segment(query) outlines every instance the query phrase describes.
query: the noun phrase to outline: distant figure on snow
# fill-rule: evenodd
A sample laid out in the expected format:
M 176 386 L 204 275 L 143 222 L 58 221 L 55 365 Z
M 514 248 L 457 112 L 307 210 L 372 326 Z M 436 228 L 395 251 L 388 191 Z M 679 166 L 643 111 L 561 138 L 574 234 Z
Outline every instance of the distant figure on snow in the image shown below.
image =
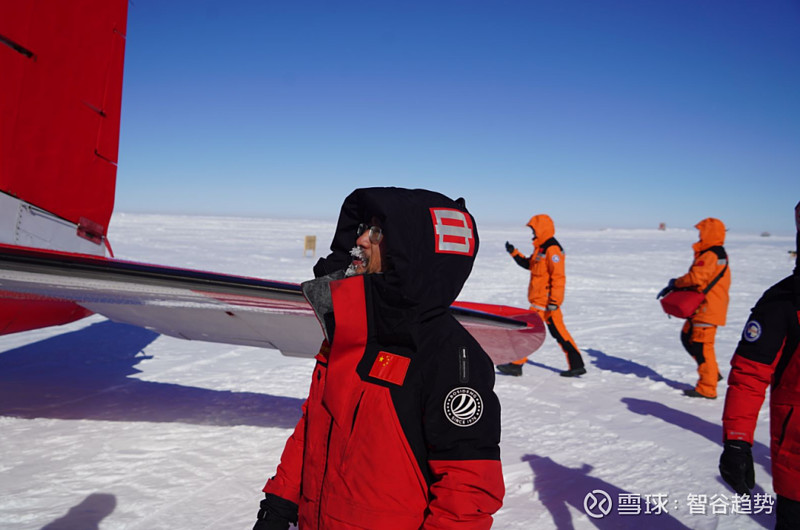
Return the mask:
M 540 214 L 532 217 L 527 224 L 531 228 L 532 234 L 533 252 L 529 258 L 524 255 L 509 242 L 505 242 L 506 249 L 519 266 L 530 271 L 530 281 L 528 289 L 528 296 L 531 310 L 537 312 L 547 325 L 549 331 L 567 356 L 568 369 L 559 373 L 565 377 L 575 377 L 587 373 L 581 354 L 564 324 L 561 308 L 564 298 L 566 281 L 564 251 L 554 236 L 555 230 L 552 219 L 547 214 Z M 522 375 L 522 366 L 528 358 L 523 358 L 508 364 L 498 365 L 497 369 L 504 374 L 518 376 Z
M 344 201 L 329 255 L 314 266 L 315 280 L 303 283 L 303 291 L 318 316 L 326 338 L 318 355 L 302 416 L 285 447 L 276 474 L 267 481 L 255 530 L 287 529 L 290 522 L 298 522 L 299 528 L 335 528 L 415 529 L 419 528 L 490 529 L 494 514 L 502 505 L 504 486 L 500 454 L 500 403 L 493 390 L 495 375 L 491 359 L 448 310 L 472 270 L 479 243 L 476 225 L 461 199 L 455 201 L 433 191 L 392 188 L 355 189 Z
M 694 260 L 688 272 L 681 277 L 670 279 L 667 286 L 656 297 L 661 298 L 676 289 L 692 289 L 705 293 L 705 298 L 692 316 L 686 319 L 681 332 L 681 341 L 684 348 L 696 360 L 699 379 L 695 388 L 683 391 L 685 395 L 692 397 L 716 399 L 718 382 L 721 378 L 716 359 L 714 345 L 717 326 L 725 326 L 728 305 L 731 276 L 724 244 L 726 230 L 723 222 L 715 218 L 706 218 L 695 225 L 699 232 L 699 240 L 693 244 Z
M 751 449 L 754 439 L 754 431 L 767 388 L 771 383 L 770 404 L 771 470 L 774 491 L 777 495 L 776 518 L 776 530 L 797 529 L 800 521 L 800 418 L 792 413 L 800 411 L 800 258 L 797 258 L 793 273 L 765 291 L 752 310 L 732 360 L 723 414 L 723 430 L 724 450 L 720 459 L 719 468 L 722 478 L 740 495 L 748 494 L 755 485 L 755 476 Z M 800 203 L 795 207 L 796 245 L 800 251 Z

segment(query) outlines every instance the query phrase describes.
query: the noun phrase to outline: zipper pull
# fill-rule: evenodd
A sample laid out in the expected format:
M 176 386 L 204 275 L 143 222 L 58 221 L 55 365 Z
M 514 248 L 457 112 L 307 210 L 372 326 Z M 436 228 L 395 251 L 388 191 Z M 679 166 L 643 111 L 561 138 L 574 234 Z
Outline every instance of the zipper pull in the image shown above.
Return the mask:
M 459 368 L 459 381 L 462 385 L 469 381 L 469 365 L 468 360 L 467 351 L 466 347 L 459 347 L 459 358 L 458 362 Z

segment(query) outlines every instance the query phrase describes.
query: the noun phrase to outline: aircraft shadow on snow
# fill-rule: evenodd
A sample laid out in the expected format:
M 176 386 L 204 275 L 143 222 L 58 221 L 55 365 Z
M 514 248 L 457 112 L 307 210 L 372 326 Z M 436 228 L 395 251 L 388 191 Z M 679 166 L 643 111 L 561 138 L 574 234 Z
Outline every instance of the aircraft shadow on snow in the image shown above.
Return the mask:
M 641 514 L 627 514 L 619 508 L 618 500 L 621 495 L 636 495 L 591 475 L 594 466 L 585 464 L 578 468 L 571 468 L 557 463 L 550 458 L 529 453 L 521 458 L 531 466 L 534 477 L 533 487 L 539 499 L 550 513 L 555 527 L 561 530 L 574 529 L 570 506 L 581 513 L 585 513 L 584 500 L 587 494 L 601 490 L 609 495 L 613 505 L 610 511 L 605 517 L 588 519 L 599 529 L 638 529 L 642 528 L 677 529 L 688 529 L 688 527 L 668 513 L 646 513 L 646 504 L 644 496 L 640 495 Z M 667 506 L 667 512 L 673 507 L 670 501 Z
M 44 526 L 41 530 L 99 530 L 101 521 L 113 512 L 116 507 L 117 501 L 114 495 L 103 493 L 95 493 L 88 496 L 79 504 L 71 508 L 64 516 L 59 518 Z
M 141 372 L 134 366 L 149 357 L 139 353 L 159 335 L 140 327 L 105 321 L 84 328 L 0 353 L 0 416 L 28 418 L 83 419 L 115 421 L 171 422 L 220 426 L 249 425 L 253 426 L 293 428 L 301 414 L 302 399 L 256 393 L 223 391 L 156 382 L 143 381 L 128 376 Z
M 601 351 L 592 349 L 586 349 L 582 351 L 593 358 L 592 364 L 599 369 L 613 372 L 625 375 L 632 374 L 640 378 L 649 379 L 655 382 L 662 382 L 672 388 L 680 390 L 694 388 L 689 384 L 667 379 L 651 368 L 645 365 L 640 364 L 634 361 L 609 355 Z
M 620 400 L 634 413 L 646 416 L 652 416 L 681 428 L 695 433 L 707 439 L 720 447 L 720 454 L 722 447 L 722 428 L 720 424 L 713 423 L 688 413 L 667 406 L 658 402 L 633 398 L 624 398 Z M 765 494 L 764 489 L 757 483 L 765 479 L 764 473 L 771 477 L 771 463 L 769 447 L 755 440 L 752 450 L 754 464 L 762 468 L 756 468 L 756 487 L 752 490 L 752 494 Z M 758 514 L 752 514 L 751 518 L 765 528 L 771 528 L 774 524 L 774 516 L 762 512 Z M 729 488 L 719 475 L 716 480 L 725 487 Z M 718 461 L 709 462 L 709 466 L 716 469 Z M 734 495 L 731 490 L 730 495 Z

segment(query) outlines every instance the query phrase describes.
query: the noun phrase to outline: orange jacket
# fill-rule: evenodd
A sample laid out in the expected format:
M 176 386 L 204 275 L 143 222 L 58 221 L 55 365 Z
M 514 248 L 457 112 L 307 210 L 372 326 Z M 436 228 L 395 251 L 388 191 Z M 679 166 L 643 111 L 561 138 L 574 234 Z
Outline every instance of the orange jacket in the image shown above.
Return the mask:
M 536 235 L 533 240 L 534 252 L 529 258 L 523 255 L 517 248 L 510 254 L 520 263 L 519 259 L 528 261 L 526 268 L 530 269 L 530 281 L 528 291 L 528 297 L 530 304 L 543 310 L 549 304 L 560 306 L 563 302 L 566 282 L 564 253 L 558 241 L 554 238 L 555 230 L 552 219 L 547 214 L 540 214 L 532 217 L 527 224 L 534 230 Z
M 725 269 L 724 274 L 720 279 L 706 294 L 705 299 L 692 319 L 693 321 L 717 325 L 725 325 L 729 298 L 729 290 L 731 279 L 730 267 L 726 268 L 728 261 L 723 246 L 725 239 L 725 227 L 721 220 L 713 218 L 706 218 L 694 226 L 699 230 L 699 241 L 693 244 L 694 254 L 694 261 L 688 272 L 675 280 L 675 288 L 694 288 L 701 292 Z

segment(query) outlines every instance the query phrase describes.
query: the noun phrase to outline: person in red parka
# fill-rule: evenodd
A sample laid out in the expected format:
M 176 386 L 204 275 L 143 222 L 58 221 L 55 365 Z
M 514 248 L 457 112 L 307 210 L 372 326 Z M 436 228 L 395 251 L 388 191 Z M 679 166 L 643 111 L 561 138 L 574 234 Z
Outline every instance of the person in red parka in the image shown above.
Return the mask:
M 467 530 L 490 529 L 494 514 L 502 505 L 504 487 L 500 455 L 500 404 L 493 390 L 495 373 L 489 356 L 448 310 L 471 272 L 479 242 L 477 228 L 462 199 L 453 200 L 433 191 L 395 188 L 366 188 L 353 191 L 344 201 L 329 255 L 314 266 L 315 279 L 302 284 L 303 292 L 316 313 L 326 337 L 319 353 L 301 418 L 286 445 L 276 472 L 266 483 L 255 530 L 285 529 L 295 521 L 301 529 L 369 529 L 396 530 L 457 528 Z
M 776 529 L 781 530 L 800 528 L 800 253 L 793 274 L 767 289 L 752 310 L 732 359 L 722 420 L 724 449 L 719 462 L 721 477 L 740 495 L 748 494 L 755 485 L 755 476 L 751 451 L 757 421 L 767 388 L 771 385 L 770 398 L 770 414 L 771 466 L 773 489 L 777 495 L 776 512 Z M 796 244 L 800 252 L 800 202 L 795 209 L 795 219 L 797 231 Z
M 565 353 L 568 365 L 568 369 L 559 373 L 565 377 L 576 377 L 587 373 L 579 350 L 564 323 L 561 308 L 564 299 L 566 279 L 564 250 L 555 238 L 555 228 L 552 220 L 546 213 L 532 216 L 526 226 L 531 227 L 534 250 L 530 257 L 524 255 L 510 243 L 506 241 L 506 249 L 519 266 L 530 271 L 530 280 L 528 288 L 528 298 L 531 310 L 536 311 L 546 324 L 550 333 Z M 522 366 L 528 359 L 523 358 L 513 362 L 497 366 L 498 370 L 504 374 L 518 376 L 522 374 Z
M 699 240 L 693 244 L 694 260 L 688 272 L 684 275 L 670 280 L 667 286 L 658 295 L 659 299 L 674 289 L 693 289 L 699 291 L 706 291 L 705 298 L 695 313 L 685 321 L 681 333 L 681 341 L 684 348 L 696 360 L 699 379 L 694 388 L 685 390 L 684 394 L 690 397 L 717 399 L 717 383 L 721 378 L 717 364 L 714 346 L 717 327 L 725 325 L 728 305 L 731 277 L 727 254 L 724 248 L 725 234 L 726 230 L 723 222 L 715 218 L 706 218 L 695 225 L 699 232 Z

